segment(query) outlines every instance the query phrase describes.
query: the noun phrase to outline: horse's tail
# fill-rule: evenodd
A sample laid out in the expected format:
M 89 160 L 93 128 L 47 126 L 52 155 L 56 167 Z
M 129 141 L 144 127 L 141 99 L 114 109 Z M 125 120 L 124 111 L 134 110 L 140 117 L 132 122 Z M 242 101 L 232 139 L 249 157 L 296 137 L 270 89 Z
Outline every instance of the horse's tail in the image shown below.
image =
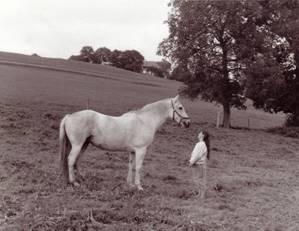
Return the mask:
M 68 156 L 71 149 L 71 144 L 68 137 L 66 133 L 65 126 L 65 122 L 68 116 L 67 114 L 62 120 L 60 124 L 59 138 L 60 150 L 61 159 L 60 162 L 63 176 L 64 176 L 66 180 L 67 182 L 69 177 L 68 166 Z

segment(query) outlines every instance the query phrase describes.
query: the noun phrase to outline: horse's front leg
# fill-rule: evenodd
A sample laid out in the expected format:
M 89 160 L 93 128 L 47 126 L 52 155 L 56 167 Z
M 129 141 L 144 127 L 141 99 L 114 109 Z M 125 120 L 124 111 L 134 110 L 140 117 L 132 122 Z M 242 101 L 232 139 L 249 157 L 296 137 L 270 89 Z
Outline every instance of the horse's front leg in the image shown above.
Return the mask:
M 127 182 L 130 186 L 134 186 L 134 178 L 133 171 L 135 174 L 135 152 L 130 152 L 129 155 L 129 162 L 128 171 Z
M 142 162 L 143 164 L 144 157 L 146 153 L 146 148 L 139 148 L 141 149 L 136 149 L 135 152 L 136 171 L 135 172 L 135 185 L 137 186 L 138 190 L 143 190 L 142 186 L 141 185 L 140 177 L 140 173 L 142 166 Z

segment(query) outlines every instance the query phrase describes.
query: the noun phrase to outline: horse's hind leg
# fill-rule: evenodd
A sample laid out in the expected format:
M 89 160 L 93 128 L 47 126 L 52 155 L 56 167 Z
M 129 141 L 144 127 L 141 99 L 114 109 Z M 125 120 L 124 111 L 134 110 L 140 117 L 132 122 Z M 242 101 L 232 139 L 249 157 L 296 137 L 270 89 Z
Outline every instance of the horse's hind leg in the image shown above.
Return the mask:
M 73 184 L 75 186 L 79 186 L 79 183 L 75 181 L 74 167 L 77 159 L 80 153 L 82 145 L 73 145 L 70 153 L 68 157 L 68 161 L 69 175 L 69 183 Z
M 89 144 L 89 140 L 87 139 L 83 145 L 80 152 L 75 161 L 74 167 L 75 173 L 78 177 L 80 181 L 83 180 L 84 180 L 84 178 L 80 173 L 78 167 L 78 163 L 80 158 L 83 154 L 87 148 Z

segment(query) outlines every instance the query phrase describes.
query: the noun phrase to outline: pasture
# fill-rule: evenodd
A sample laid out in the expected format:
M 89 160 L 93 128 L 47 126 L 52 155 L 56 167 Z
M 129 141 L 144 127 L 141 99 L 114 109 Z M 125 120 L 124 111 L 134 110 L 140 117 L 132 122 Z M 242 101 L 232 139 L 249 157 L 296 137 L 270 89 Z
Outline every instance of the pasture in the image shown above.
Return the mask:
M 215 129 L 217 106 L 205 102 L 182 100 L 186 110 L 192 121 L 190 128 L 184 130 L 169 120 L 157 133 L 155 139 L 144 159 L 142 179 L 144 191 L 140 192 L 127 186 L 126 181 L 128 162 L 128 153 L 100 151 L 90 145 L 80 162 L 80 170 L 86 178 L 80 188 L 73 188 L 64 184 L 59 171 L 58 134 L 60 120 L 65 114 L 88 108 L 110 115 L 120 115 L 127 111 L 137 109 L 150 102 L 176 95 L 179 83 L 102 66 L 83 63 L 29 57 L 0 53 L 0 59 L 24 64 L 14 65 L 0 64 L 0 226 L 0 230 L 228 230 L 299 230 L 299 170 L 298 139 L 268 133 L 265 129 L 283 124 L 283 116 L 267 114 L 249 107 L 248 111 L 233 110 L 232 123 L 237 129 Z M 199 200 L 187 162 L 196 140 L 199 129 L 207 129 L 211 135 L 211 159 L 208 165 L 208 182 L 207 199 Z M 247 119 L 251 117 L 250 124 L 251 129 L 247 129 Z M 23 65 L 29 63 L 39 65 L 43 67 Z

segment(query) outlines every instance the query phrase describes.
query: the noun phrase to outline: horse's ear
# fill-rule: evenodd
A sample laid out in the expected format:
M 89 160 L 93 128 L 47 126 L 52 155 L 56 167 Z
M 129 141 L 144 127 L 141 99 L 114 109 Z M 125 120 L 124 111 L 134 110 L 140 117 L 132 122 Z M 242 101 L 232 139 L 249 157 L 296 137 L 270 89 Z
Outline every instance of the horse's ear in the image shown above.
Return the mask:
M 177 102 L 179 99 L 179 95 L 177 95 L 177 96 L 173 98 L 174 102 Z

